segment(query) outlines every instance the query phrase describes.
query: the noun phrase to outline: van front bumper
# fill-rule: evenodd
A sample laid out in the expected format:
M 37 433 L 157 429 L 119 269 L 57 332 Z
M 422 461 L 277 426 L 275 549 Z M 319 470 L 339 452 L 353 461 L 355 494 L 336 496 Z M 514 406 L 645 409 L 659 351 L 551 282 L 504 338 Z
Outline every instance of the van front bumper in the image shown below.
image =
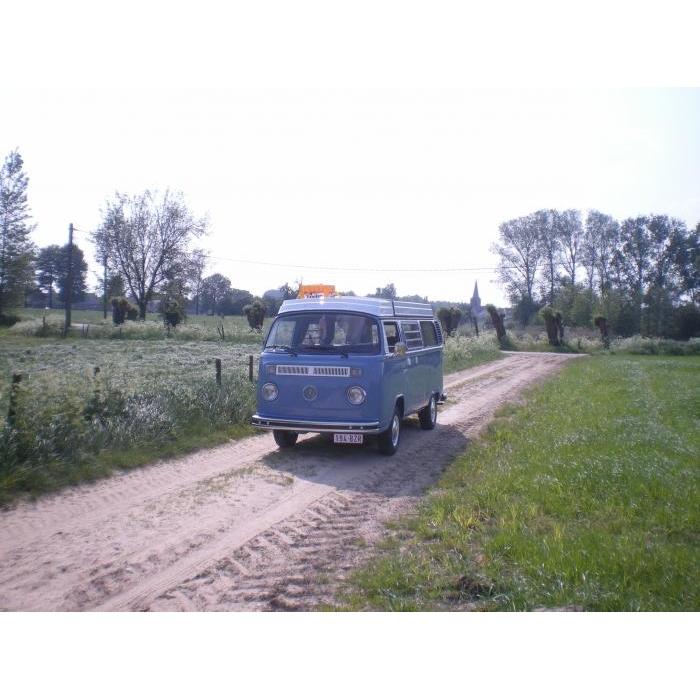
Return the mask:
M 302 433 L 307 432 L 330 433 L 351 433 L 376 434 L 380 433 L 379 422 L 350 422 L 294 420 L 262 417 L 256 414 L 252 416 L 251 423 L 256 427 L 268 430 L 284 430 Z

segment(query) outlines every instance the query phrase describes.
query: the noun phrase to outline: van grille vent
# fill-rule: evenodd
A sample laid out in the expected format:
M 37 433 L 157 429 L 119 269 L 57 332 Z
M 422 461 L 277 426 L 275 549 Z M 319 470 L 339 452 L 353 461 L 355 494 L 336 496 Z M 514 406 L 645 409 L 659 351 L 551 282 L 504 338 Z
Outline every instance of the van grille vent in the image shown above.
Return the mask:
M 328 377 L 350 377 L 350 367 L 322 366 L 283 365 L 278 365 L 276 371 L 276 375 L 286 375 Z

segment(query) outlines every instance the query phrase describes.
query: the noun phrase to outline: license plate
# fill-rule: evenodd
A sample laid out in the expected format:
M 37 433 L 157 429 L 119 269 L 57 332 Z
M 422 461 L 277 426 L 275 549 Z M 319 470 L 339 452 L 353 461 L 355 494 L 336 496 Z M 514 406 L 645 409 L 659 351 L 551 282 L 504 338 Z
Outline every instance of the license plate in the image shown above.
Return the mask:
M 335 433 L 333 437 L 333 443 L 352 444 L 363 444 L 363 434 L 359 433 Z

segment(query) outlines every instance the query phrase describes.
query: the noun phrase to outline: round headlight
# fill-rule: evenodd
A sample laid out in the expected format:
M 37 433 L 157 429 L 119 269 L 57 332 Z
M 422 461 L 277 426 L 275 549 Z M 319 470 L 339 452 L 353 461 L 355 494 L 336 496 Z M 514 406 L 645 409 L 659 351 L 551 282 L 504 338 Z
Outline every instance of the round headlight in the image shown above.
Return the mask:
M 361 387 L 357 386 L 353 386 L 348 389 L 346 393 L 347 399 L 351 404 L 355 405 L 359 405 L 363 403 L 366 398 L 366 394 L 365 390 Z
M 261 391 L 262 396 L 264 400 L 271 401 L 275 400 L 278 396 L 278 389 L 276 385 L 272 383 L 267 383 L 262 386 Z

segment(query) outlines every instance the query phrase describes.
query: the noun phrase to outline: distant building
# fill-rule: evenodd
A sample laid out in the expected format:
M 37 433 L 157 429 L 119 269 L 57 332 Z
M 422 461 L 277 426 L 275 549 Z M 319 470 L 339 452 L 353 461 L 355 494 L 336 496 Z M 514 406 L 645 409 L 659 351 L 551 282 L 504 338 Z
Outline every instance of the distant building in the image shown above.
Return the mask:
M 480 317 L 484 311 L 482 307 L 481 302 L 479 295 L 478 288 L 478 282 L 475 282 L 474 291 L 472 297 L 470 301 L 470 307 L 472 316 L 476 318 Z

